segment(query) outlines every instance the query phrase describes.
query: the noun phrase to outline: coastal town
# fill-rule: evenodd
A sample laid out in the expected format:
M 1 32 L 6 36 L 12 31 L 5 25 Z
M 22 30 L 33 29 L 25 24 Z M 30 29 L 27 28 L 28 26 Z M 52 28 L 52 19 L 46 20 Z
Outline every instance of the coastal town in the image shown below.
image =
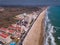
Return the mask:
M 20 45 L 18 44 L 22 41 L 20 40 L 24 38 L 22 37 L 26 34 L 24 33 L 28 33 L 27 32 L 32 26 L 34 22 L 42 11 L 46 8 L 44 7 L 45 8 L 40 7 L 42 8 L 38 7 L 40 8 L 27 8 L 29 9 L 23 8 L 13 8 L 9 7 L 11 8 L 7 7 L 9 8 L 4 7 L 6 8 L 0 7 L 0 44 L 3 45 Z

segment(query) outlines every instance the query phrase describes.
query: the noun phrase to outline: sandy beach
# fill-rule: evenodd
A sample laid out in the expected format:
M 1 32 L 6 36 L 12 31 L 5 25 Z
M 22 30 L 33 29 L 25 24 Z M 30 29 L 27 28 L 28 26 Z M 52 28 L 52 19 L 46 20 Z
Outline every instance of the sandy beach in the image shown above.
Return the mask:
M 43 36 L 44 30 L 43 26 L 44 28 L 43 23 L 43 21 L 45 16 L 46 10 L 44 10 L 39 16 L 33 25 L 25 38 L 23 42 L 23 45 L 43 45 L 43 41 L 44 37 L 43 38 L 44 34 Z

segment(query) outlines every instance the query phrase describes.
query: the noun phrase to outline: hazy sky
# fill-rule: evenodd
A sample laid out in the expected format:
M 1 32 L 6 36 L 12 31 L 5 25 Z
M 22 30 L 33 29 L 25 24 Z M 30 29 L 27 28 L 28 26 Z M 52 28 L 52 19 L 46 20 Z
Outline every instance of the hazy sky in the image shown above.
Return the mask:
M 60 5 L 60 0 L 0 0 L 0 5 Z

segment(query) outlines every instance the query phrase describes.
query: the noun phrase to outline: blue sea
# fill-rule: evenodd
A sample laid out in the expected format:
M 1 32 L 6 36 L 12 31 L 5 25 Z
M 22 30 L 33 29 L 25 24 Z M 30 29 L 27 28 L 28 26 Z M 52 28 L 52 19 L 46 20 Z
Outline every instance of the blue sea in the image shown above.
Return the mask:
M 46 12 L 45 23 L 46 28 L 45 26 L 46 33 L 46 39 L 44 45 L 60 45 L 60 6 L 52 6 L 48 8 Z

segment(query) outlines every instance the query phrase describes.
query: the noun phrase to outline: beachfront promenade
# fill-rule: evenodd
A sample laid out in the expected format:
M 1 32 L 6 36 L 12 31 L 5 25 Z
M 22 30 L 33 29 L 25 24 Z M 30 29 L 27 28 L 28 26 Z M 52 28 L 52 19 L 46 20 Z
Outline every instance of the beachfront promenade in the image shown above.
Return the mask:
M 23 45 L 43 45 L 43 41 L 44 37 L 43 38 L 44 34 L 43 35 L 44 32 L 43 23 L 42 23 L 44 19 L 46 11 L 45 9 L 39 16 L 35 22 L 34 23 L 30 30 L 25 38 L 23 42 Z

